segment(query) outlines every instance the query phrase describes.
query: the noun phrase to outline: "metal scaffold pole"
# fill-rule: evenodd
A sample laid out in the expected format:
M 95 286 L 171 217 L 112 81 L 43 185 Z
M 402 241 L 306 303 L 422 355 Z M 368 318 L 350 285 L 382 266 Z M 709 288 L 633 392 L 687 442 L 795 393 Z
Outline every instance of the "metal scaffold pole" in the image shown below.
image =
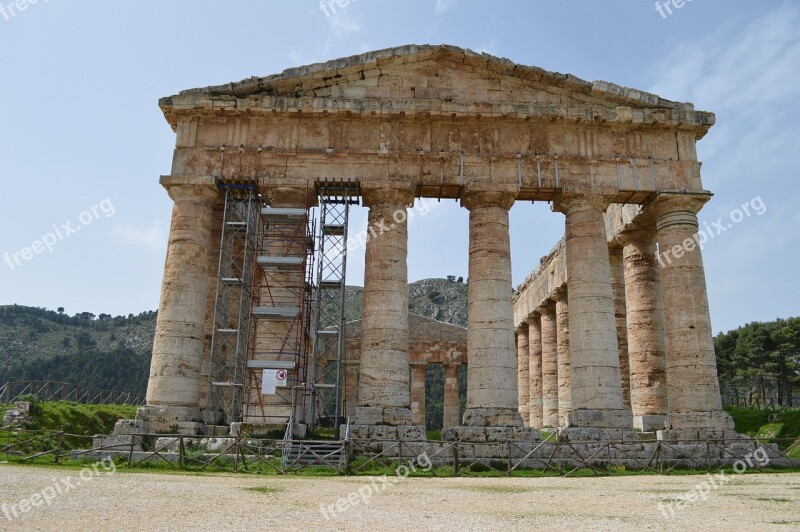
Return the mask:
M 314 349 L 311 391 L 313 397 L 311 418 L 314 426 L 331 426 L 338 429 L 344 413 L 344 383 L 343 365 L 345 358 L 345 314 L 347 241 L 350 204 L 358 204 L 360 193 L 358 182 L 344 181 L 324 181 L 317 184 L 320 214 L 318 238 L 318 253 L 314 305 Z

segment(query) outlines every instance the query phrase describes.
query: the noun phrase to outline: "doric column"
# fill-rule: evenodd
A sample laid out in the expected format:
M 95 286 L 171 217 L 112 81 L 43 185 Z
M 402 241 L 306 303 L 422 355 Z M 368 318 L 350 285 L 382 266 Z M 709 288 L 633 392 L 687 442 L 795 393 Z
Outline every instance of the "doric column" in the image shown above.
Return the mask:
M 509 228 L 509 210 L 515 199 L 513 193 L 502 191 L 467 191 L 461 199 L 461 204 L 469 210 L 468 354 L 468 389 L 467 406 L 464 416 L 464 426 L 523 426 L 517 403 L 517 371 L 515 359 Z
M 346 360 L 344 365 L 345 367 L 345 388 L 344 398 L 345 406 L 344 410 L 346 414 L 344 415 L 353 417 L 355 414 L 357 403 L 358 375 L 359 371 L 359 362 L 356 360 Z
M 411 365 L 411 387 L 410 391 L 411 401 L 412 421 L 414 425 L 426 426 L 426 399 L 425 395 L 426 373 L 427 363 L 416 363 Z
M 458 374 L 459 364 L 443 363 L 444 375 L 444 391 L 443 414 L 443 428 L 450 428 L 457 427 L 460 422 L 460 408 L 459 395 Z
M 540 315 L 536 312 L 525 321 L 528 325 L 529 355 L 529 383 L 530 397 L 529 426 L 538 429 L 542 428 L 543 424 L 542 403 L 542 353 L 541 320 Z
M 559 426 L 568 426 L 568 415 L 572 410 L 570 367 L 569 332 L 568 292 L 566 288 L 558 288 L 552 298 L 555 302 L 557 332 L 558 382 L 558 398 Z
M 543 427 L 559 427 L 558 410 L 558 361 L 557 338 L 557 324 L 555 306 L 551 301 L 538 309 L 540 315 L 541 327 L 542 373 L 542 393 Z
M 629 356 L 628 351 L 625 282 L 622 247 L 615 244 L 609 246 L 609 253 L 612 287 L 614 302 L 617 339 L 619 354 L 620 372 L 624 409 L 631 410 L 630 391 Z
M 404 425 L 412 423 L 409 386 L 407 254 L 407 207 L 414 203 L 414 187 L 385 182 L 382 186 L 362 187 L 363 203 L 369 207 L 368 224 L 369 237 L 366 246 L 365 259 L 362 345 L 356 423 L 364 425 Z
M 516 328 L 516 332 L 518 375 L 518 397 L 519 411 L 525 425 L 527 426 L 529 422 L 530 379 L 529 374 L 529 340 L 528 327 L 527 323 L 524 323 Z
M 635 428 L 646 431 L 663 429 L 668 411 L 666 374 L 666 353 L 664 339 L 664 316 L 656 254 L 655 228 L 624 232 L 616 238 L 623 244 L 624 278 L 625 283 L 627 335 L 629 361 L 631 405 Z
M 711 431 L 734 430 L 732 417 L 722 410 L 702 257 L 696 238 L 698 225 L 696 214 L 710 196 L 706 195 L 660 194 L 649 207 L 656 216 L 657 239 L 659 252 L 660 275 L 664 308 L 669 414 L 667 420 L 667 429 L 691 429 L 690 433 L 702 428 Z
M 211 229 L 213 208 L 219 197 L 218 191 L 212 184 L 202 185 L 171 177 L 161 180 L 174 203 L 152 355 L 146 399 L 147 403 L 136 416 L 149 423 L 149 430 L 155 431 L 167 428 L 176 422 L 188 422 L 201 421 L 199 412 L 200 376 L 204 347 L 204 332 L 210 272 L 208 250 L 212 248 Z
M 632 427 L 631 414 L 623 408 L 614 305 L 607 240 L 603 215 L 608 200 L 600 196 L 573 195 L 560 195 L 553 207 L 566 215 L 565 246 L 569 286 L 570 371 L 572 390 L 572 408 L 568 422 L 569 426 L 625 429 Z

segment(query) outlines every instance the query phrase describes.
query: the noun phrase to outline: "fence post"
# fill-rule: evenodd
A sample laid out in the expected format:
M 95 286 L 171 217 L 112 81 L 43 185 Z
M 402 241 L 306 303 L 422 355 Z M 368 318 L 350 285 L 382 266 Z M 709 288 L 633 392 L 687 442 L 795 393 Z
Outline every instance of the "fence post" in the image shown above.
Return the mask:
M 452 453 L 453 457 L 454 477 L 458 477 L 460 474 L 460 470 L 459 455 L 458 446 L 457 442 L 453 442 Z
M 64 432 L 60 431 L 57 434 L 57 446 L 56 446 L 54 458 L 55 458 L 55 464 L 59 464 L 63 438 L 63 433 Z
M 178 464 L 180 469 L 184 469 L 185 462 L 185 458 L 184 453 L 185 453 L 184 444 L 184 438 L 181 434 L 179 437 L 179 462 Z
M 511 476 L 512 474 L 512 444 L 510 440 L 506 442 L 507 460 L 507 476 Z
M 342 469 L 344 470 L 344 474 L 349 475 L 351 472 L 351 450 L 352 452 L 351 443 L 349 440 L 345 440 L 343 444 L 343 463 L 338 474 L 342 475 Z

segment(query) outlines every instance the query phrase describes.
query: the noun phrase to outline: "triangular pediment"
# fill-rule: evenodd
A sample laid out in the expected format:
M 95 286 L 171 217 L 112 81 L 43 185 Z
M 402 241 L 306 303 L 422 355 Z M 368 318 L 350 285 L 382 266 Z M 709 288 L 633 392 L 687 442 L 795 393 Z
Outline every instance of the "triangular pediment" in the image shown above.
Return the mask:
M 457 102 L 495 104 L 586 105 L 615 108 L 620 106 L 688 111 L 694 108 L 689 104 L 673 102 L 649 93 L 601 81 L 589 82 L 570 75 L 547 71 L 537 67 L 516 64 L 510 60 L 447 45 L 410 45 L 382 50 L 286 70 L 280 74 L 264 77 L 256 77 L 223 85 L 182 91 L 181 95 L 201 95 L 242 98 L 259 97 L 374 99 L 428 99 Z

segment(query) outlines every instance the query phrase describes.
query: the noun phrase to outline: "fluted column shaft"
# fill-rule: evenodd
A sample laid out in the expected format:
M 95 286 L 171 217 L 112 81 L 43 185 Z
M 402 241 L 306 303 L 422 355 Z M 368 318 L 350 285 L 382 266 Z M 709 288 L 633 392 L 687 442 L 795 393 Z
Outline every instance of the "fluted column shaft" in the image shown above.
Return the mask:
M 529 336 L 527 323 L 516 328 L 518 376 L 518 397 L 519 411 L 525 425 L 527 426 L 529 422 L 530 379 L 529 372 Z
M 607 203 L 601 196 L 561 195 L 553 207 L 566 214 L 565 246 L 569 285 L 570 372 L 572 389 L 572 411 L 569 415 L 569 425 L 604 428 L 628 428 L 632 426 L 631 413 L 623 409 L 616 325 L 607 240 L 603 212 Z
M 557 338 L 557 323 L 554 303 L 550 303 L 538 309 L 541 317 L 542 380 L 543 427 L 559 427 L 558 410 L 558 361 Z
M 624 233 L 619 238 L 623 245 L 623 255 L 625 283 L 627 336 L 629 361 L 631 405 L 635 428 L 650 430 L 664 428 L 665 417 L 668 412 L 666 370 L 666 352 L 664 334 L 664 315 L 656 254 L 655 233 L 653 229 Z
M 558 396 L 559 426 L 566 426 L 569 413 L 572 411 L 572 401 L 570 367 L 569 328 L 568 290 L 562 288 L 557 291 L 553 298 L 555 305 L 557 332 L 558 380 Z
M 208 250 L 212 248 L 211 229 L 213 208 L 218 198 L 218 191 L 211 186 L 176 183 L 165 185 L 174 203 L 166 257 L 146 399 L 148 406 L 177 407 L 174 421 L 195 421 L 199 415 L 200 377 L 204 346 L 204 332 L 209 281 L 209 263 Z
M 411 387 L 410 394 L 412 417 L 413 425 L 426 426 L 426 399 L 425 395 L 426 375 L 426 364 L 413 364 L 411 367 Z
M 458 427 L 460 420 L 460 408 L 459 395 L 458 374 L 459 364 L 443 364 L 444 374 L 444 391 L 443 414 L 443 428 L 449 428 Z
M 509 226 L 509 210 L 514 202 L 514 195 L 508 192 L 486 191 L 469 191 L 461 198 L 462 205 L 470 211 L 469 220 L 468 345 L 468 387 L 467 408 L 464 415 L 464 426 L 522 426 L 523 422 L 518 410 L 517 381 L 517 369 L 514 343 Z
M 630 410 L 631 406 L 630 391 L 630 368 L 628 346 L 626 304 L 626 290 L 622 246 L 615 245 L 609 247 L 609 255 L 613 295 L 614 299 L 615 317 L 619 355 L 620 373 L 624 408 Z
M 529 352 L 529 393 L 530 397 L 529 404 L 529 426 L 537 429 L 542 428 L 543 424 L 542 403 L 542 352 L 541 319 L 539 315 L 535 314 L 534 316 L 527 319 L 528 328 Z
M 678 195 L 662 195 L 650 207 L 655 211 L 659 253 L 660 275 L 664 305 L 668 398 L 670 412 L 667 421 L 667 428 L 680 429 L 692 429 L 733 430 L 733 422 L 729 415 L 722 410 L 702 256 L 695 240 L 698 226 L 696 213 L 707 198 Z
M 407 186 L 388 184 L 384 187 L 362 188 L 364 206 L 369 206 L 368 225 L 369 236 L 366 246 L 365 259 L 362 346 L 356 419 L 357 424 L 372 425 L 380 424 L 397 425 L 411 424 L 409 380 L 407 255 L 407 207 L 413 203 L 414 189 Z

